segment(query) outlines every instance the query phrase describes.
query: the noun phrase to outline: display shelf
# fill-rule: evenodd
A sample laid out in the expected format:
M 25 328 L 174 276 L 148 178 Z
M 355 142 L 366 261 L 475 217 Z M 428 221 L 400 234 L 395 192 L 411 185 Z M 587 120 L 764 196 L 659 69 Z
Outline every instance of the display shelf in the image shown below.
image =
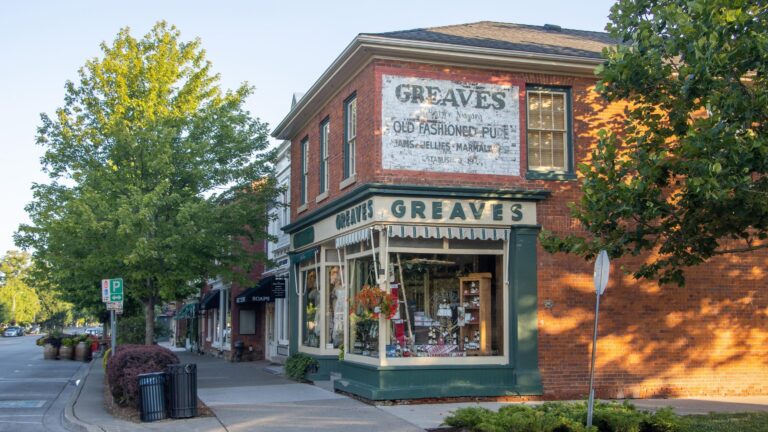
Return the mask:
M 491 351 L 491 281 L 492 277 L 491 273 L 472 273 L 460 279 L 460 296 L 466 303 L 479 298 L 478 305 L 462 305 L 465 312 L 471 314 L 472 320 L 466 321 L 460 329 L 460 342 L 467 355 L 489 355 Z M 478 292 L 470 292 L 474 287 Z

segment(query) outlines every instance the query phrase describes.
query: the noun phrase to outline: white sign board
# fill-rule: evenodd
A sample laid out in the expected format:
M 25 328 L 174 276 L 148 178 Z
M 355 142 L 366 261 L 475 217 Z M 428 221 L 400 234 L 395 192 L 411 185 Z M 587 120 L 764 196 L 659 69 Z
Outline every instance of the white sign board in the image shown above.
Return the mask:
M 108 279 L 103 279 L 101 282 L 101 286 L 102 302 L 106 303 L 107 302 L 109 301 L 110 293 L 110 280 Z
M 459 173 L 492 174 L 510 176 L 520 176 L 520 117 L 519 86 L 386 75 L 382 75 L 382 165 L 383 169 Z
M 119 313 L 121 313 L 123 308 L 123 303 L 121 302 L 114 302 L 108 301 L 107 303 L 106 301 L 107 310 L 114 310 L 118 312 Z
M 599 253 L 595 263 L 594 274 L 593 276 L 594 280 L 594 284 L 597 295 L 602 295 L 605 291 L 608 282 L 610 266 L 609 258 L 605 250 L 601 250 Z

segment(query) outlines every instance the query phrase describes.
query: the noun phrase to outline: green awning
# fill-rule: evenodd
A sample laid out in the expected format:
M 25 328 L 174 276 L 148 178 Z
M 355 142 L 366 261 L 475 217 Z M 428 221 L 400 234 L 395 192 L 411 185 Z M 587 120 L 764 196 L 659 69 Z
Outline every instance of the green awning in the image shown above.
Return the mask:
M 190 303 L 182 307 L 176 314 L 174 318 L 177 320 L 186 319 L 191 319 L 195 317 L 197 303 Z
M 313 259 L 314 259 L 319 248 L 315 247 L 304 251 L 296 253 L 290 253 L 289 251 L 290 260 L 292 264 L 296 264 Z

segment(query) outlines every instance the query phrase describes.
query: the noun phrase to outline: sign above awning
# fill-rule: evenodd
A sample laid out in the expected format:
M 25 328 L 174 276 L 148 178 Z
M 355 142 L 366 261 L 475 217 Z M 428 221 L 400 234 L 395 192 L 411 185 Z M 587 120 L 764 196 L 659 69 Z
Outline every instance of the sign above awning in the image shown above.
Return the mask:
M 286 279 L 273 276 L 269 276 L 260 280 L 257 286 L 250 288 L 239 295 L 235 299 L 236 304 L 243 305 L 273 302 L 277 299 L 286 297 Z

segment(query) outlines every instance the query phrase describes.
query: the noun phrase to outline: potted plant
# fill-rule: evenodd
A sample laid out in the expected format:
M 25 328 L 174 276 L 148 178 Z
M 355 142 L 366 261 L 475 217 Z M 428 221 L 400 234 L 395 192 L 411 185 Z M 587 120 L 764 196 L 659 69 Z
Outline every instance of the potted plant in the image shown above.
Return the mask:
M 75 360 L 80 361 L 86 361 L 90 360 L 90 339 L 89 335 L 85 334 L 74 338 L 76 342 L 75 349 Z
M 37 339 L 36 344 L 43 347 L 44 359 L 49 360 L 53 360 L 57 359 L 59 350 L 61 343 L 62 338 L 60 333 L 52 333 Z
M 73 348 L 75 344 L 75 339 L 71 337 L 67 337 L 62 339 L 61 343 L 61 347 L 59 349 L 59 359 L 65 359 L 72 360 L 74 357 L 74 350 Z

